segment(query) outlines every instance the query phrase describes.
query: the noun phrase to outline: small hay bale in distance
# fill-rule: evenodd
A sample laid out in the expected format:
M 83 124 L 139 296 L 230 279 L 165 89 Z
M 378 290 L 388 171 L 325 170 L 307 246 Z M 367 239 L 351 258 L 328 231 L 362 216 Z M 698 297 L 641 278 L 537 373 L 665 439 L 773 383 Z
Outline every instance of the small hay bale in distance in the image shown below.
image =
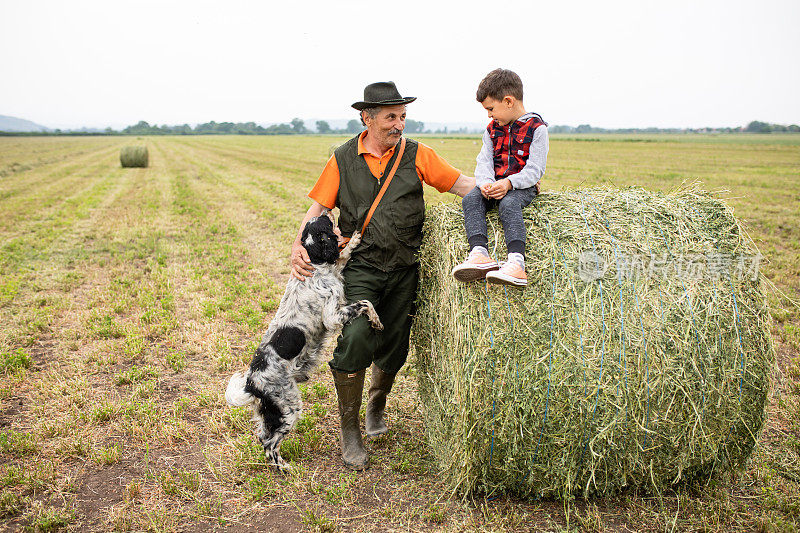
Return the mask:
M 693 186 L 666 195 L 635 188 L 616 190 L 602 188 L 543 193 L 526 209 L 528 286 L 524 290 L 453 281 L 450 270 L 468 254 L 460 204 L 451 203 L 429 207 L 420 257 L 421 279 L 412 338 L 428 443 L 442 473 L 456 492 L 510 492 L 526 497 L 569 497 L 612 494 L 630 486 L 655 494 L 685 479 L 704 479 L 718 471 L 741 467 L 751 452 L 763 425 L 774 355 L 767 308 L 760 279 L 751 279 L 756 250 L 724 201 Z M 506 254 L 502 230 L 494 211 L 489 218 L 490 247 L 501 260 Z
M 149 160 L 149 155 L 147 147 L 142 145 L 131 145 L 122 147 L 120 153 L 120 163 L 123 168 L 147 168 Z

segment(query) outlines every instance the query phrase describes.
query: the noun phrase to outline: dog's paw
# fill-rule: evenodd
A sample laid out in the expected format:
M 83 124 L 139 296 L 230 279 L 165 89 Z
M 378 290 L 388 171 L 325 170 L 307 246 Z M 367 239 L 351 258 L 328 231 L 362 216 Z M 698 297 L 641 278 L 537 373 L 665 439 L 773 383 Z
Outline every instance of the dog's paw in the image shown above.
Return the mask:
M 276 469 L 279 473 L 283 474 L 287 474 L 292 472 L 293 468 L 290 463 L 286 462 L 280 455 L 276 455 L 276 456 L 270 466 Z
M 377 313 L 374 308 L 373 304 L 367 300 L 362 300 L 359 302 L 362 306 L 361 310 L 363 314 L 367 317 L 373 328 L 379 331 L 385 329 Z
M 352 235 L 348 244 L 353 248 L 354 248 L 360 244 L 362 237 L 362 236 L 361 232 L 357 231 L 355 231 Z

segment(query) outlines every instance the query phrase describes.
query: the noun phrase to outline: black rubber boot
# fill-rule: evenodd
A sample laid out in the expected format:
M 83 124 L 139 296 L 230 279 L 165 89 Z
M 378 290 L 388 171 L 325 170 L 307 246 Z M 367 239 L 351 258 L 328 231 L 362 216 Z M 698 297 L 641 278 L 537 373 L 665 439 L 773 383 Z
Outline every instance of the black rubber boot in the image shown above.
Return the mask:
M 386 433 L 388 430 L 384 420 L 384 412 L 387 396 L 390 392 L 395 379 L 395 375 L 388 375 L 373 363 L 371 385 L 368 394 L 368 402 L 366 408 L 365 422 L 366 428 L 366 434 L 371 437 L 375 437 Z
M 365 370 L 355 373 L 341 372 L 331 368 L 337 393 L 341 426 L 340 440 L 343 462 L 349 468 L 355 470 L 362 470 L 368 467 L 368 456 L 363 444 L 359 422 L 359 415 L 365 375 Z

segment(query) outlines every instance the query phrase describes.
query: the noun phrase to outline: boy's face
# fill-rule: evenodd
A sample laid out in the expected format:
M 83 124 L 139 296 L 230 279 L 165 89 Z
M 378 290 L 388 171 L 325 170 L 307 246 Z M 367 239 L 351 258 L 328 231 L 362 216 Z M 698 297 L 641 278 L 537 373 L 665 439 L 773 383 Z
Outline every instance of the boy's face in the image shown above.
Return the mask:
M 492 97 L 488 97 L 481 102 L 482 106 L 486 109 L 489 118 L 493 119 L 497 124 L 504 126 L 510 123 L 516 118 L 514 115 L 514 106 L 516 99 L 512 96 L 506 96 L 501 100 L 496 100 Z

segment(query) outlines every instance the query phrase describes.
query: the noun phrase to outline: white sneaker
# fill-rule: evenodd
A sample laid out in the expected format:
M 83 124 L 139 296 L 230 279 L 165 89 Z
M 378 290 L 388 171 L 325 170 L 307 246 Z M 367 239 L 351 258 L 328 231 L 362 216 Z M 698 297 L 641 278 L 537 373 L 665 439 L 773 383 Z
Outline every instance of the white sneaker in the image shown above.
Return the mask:
M 453 268 L 452 275 L 456 280 L 464 282 L 477 281 L 485 278 L 488 272 L 499 269 L 498 263 L 487 255 L 474 248 L 470 253 L 466 261 Z
M 486 274 L 486 278 L 487 282 L 491 283 L 509 285 L 520 287 L 523 287 L 527 285 L 527 276 L 523 268 L 515 261 L 509 261 L 504 263 L 500 269 Z

